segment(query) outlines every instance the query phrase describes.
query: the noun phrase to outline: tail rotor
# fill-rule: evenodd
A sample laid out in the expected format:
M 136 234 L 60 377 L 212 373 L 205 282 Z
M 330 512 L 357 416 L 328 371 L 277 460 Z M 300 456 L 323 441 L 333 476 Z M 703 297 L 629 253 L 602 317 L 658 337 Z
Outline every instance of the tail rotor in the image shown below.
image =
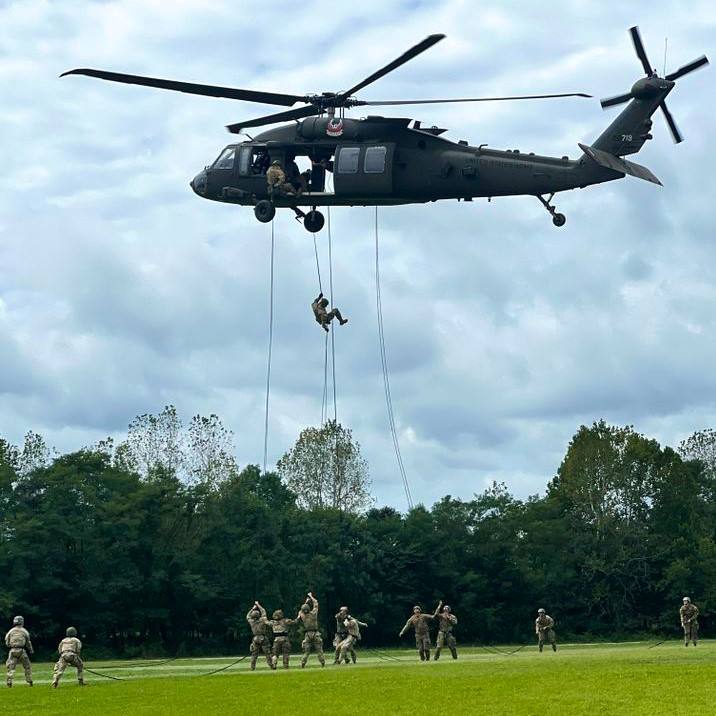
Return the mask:
M 632 99 L 649 99 L 657 97 L 660 92 L 670 89 L 677 80 L 695 70 L 709 64 L 707 57 L 703 55 L 662 78 L 657 73 L 649 61 L 637 26 L 629 28 L 636 55 L 639 59 L 647 77 L 637 81 L 629 92 L 601 100 L 601 105 L 603 109 L 627 102 Z M 675 121 L 664 100 L 659 103 L 675 143 L 683 142 L 683 137 L 678 128 Z

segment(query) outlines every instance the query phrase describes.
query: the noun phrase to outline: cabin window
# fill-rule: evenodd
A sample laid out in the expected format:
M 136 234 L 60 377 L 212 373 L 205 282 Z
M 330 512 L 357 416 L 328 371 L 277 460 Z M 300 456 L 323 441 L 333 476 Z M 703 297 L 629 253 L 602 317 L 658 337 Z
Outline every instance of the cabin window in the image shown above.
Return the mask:
M 248 175 L 251 164 L 251 147 L 241 147 L 239 150 L 238 168 L 240 175 Z
M 359 164 L 360 147 L 341 147 L 338 156 L 338 161 L 337 172 L 343 174 L 350 174 L 357 173 Z
M 366 147 L 364 162 L 364 173 L 384 173 L 386 162 L 387 148 L 383 146 Z
M 218 169 L 233 169 L 236 151 L 236 147 L 227 147 L 221 154 L 214 164 L 213 168 Z

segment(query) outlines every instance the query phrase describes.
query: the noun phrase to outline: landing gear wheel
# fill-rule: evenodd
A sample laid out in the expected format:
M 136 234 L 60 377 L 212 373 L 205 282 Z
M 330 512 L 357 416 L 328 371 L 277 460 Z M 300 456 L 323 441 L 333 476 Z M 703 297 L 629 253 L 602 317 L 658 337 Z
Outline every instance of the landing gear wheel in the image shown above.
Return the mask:
M 322 213 L 314 209 L 306 214 L 304 218 L 304 226 L 306 230 L 312 233 L 317 233 L 324 227 L 325 219 Z
M 261 200 L 255 205 L 254 212 L 257 220 L 262 223 L 268 223 L 275 217 L 275 207 L 269 200 Z
M 540 195 L 536 195 L 547 211 L 552 217 L 553 224 L 557 227 L 563 226 L 566 222 L 566 218 L 564 214 L 556 212 L 555 206 L 550 203 L 554 196 L 554 192 L 549 195 L 547 199 Z
M 555 213 L 552 220 L 555 226 L 559 227 L 563 226 L 566 222 L 566 218 L 564 214 L 560 213 Z

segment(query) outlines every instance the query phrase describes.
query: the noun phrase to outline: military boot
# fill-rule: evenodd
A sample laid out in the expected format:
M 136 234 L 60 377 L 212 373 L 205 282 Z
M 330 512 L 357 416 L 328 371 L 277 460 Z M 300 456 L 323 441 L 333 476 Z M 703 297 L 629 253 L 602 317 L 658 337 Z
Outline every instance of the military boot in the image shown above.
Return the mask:
M 556 652 L 557 650 L 557 645 L 553 643 L 552 646 L 553 651 Z
M 356 663 L 357 659 L 357 657 L 355 653 L 354 652 L 351 656 L 352 662 L 354 664 Z
M 543 646 L 541 643 L 539 646 L 539 651 L 540 653 L 543 652 Z
M 459 658 L 458 657 L 457 650 L 453 648 L 454 649 L 451 649 L 452 658 L 455 659 Z
M 54 680 L 51 684 L 51 687 L 54 689 L 58 688 L 58 683 L 55 681 Z
M 441 649 L 439 648 L 437 648 L 434 655 L 434 659 L 435 661 L 439 660 L 440 652 L 441 654 Z
M 86 686 L 83 678 L 79 678 L 78 681 L 78 685 L 82 687 Z

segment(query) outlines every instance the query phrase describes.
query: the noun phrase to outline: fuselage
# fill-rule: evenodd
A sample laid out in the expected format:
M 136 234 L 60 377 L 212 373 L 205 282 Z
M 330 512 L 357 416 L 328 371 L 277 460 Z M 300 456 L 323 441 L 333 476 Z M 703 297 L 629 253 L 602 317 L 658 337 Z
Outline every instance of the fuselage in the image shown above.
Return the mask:
M 310 167 L 306 175 L 307 185 L 299 196 L 272 196 L 275 206 L 393 205 L 441 200 L 528 194 L 537 195 L 577 188 L 623 177 L 621 173 L 597 166 L 583 156 L 576 160 L 537 155 L 516 150 L 499 150 L 450 141 L 441 136 L 444 130 L 410 125 L 410 120 L 376 117 L 357 120 L 345 118 L 339 120 L 321 116 L 267 130 L 254 139 L 226 147 L 216 161 L 191 182 L 194 192 L 207 199 L 250 206 L 269 196 L 265 170 L 270 162 L 277 161 L 286 169 L 303 156 Z M 314 181 L 313 173 L 326 175 Z

